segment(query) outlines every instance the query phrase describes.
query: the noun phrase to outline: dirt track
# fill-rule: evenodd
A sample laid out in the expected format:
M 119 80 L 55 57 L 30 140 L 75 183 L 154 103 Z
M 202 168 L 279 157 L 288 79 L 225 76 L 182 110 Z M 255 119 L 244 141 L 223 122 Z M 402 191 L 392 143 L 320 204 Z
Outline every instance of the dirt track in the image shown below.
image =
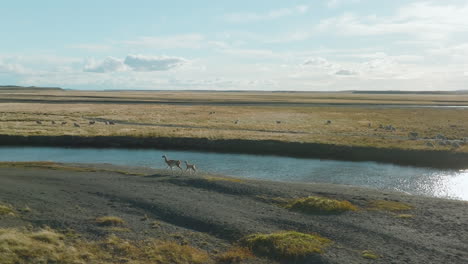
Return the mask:
M 32 211 L 21 213 L 21 218 L 9 217 L 0 218 L 0 227 L 15 227 L 30 224 L 37 226 L 47 225 L 59 229 L 71 228 L 91 239 L 102 237 L 111 232 L 95 225 L 93 221 L 96 217 L 108 215 L 119 216 L 127 222 L 130 232 L 119 232 L 119 236 L 135 239 L 151 237 L 184 241 L 210 252 L 224 249 L 246 235 L 254 233 L 265 233 L 282 230 L 295 230 L 303 232 L 315 232 L 334 241 L 334 245 L 324 253 L 324 263 L 468 263 L 468 202 L 413 196 L 354 187 L 322 184 L 299 184 L 246 180 L 239 182 L 216 179 L 207 181 L 205 174 L 192 176 L 142 168 L 128 168 L 105 165 L 66 164 L 70 167 L 92 167 L 96 171 L 56 170 L 40 168 L 22 168 L 0 167 L 0 202 L 12 204 L 16 208 L 30 207 Z M 360 211 L 328 215 L 309 215 L 290 211 L 275 204 L 271 198 L 294 198 L 315 195 L 338 199 L 345 199 L 359 206 Z M 400 218 L 394 213 L 367 209 L 371 200 L 388 200 L 404 202 L 415 207 L 404 214 L 413 214 L 414 218 Z M 368 260 L 361 257 L 362 250 L 372 250 L 383 257 L 376 260 Z M 252 263 L 271 263 L 270 260 L 258 259 Z M 160 223 L 159 228 L 150 228 L 153 221 Z M 122 171 L 141 174 L 141 176 L 127 174 Z M 143 219 L 145 215 L 150 219 Z

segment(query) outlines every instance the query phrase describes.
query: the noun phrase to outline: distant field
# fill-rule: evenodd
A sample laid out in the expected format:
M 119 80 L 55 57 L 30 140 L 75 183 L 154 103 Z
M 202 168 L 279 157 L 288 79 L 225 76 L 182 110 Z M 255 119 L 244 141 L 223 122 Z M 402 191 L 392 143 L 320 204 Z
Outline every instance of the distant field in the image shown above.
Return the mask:
M 38 92 L 31 90 L 1 90 L 0 95 L 0 135 L 69 135 L 92 136 L 98 135 L 144 137 L 187 137 L 217 139 L 236 139 L 277 140 L 291 142 L 310 142 L 343 145 L 385 147 L 409 149 L 453 149 L 457 151 L 468 152 L 468 145 L 463 145 L 462 139 L 468 136 L 468 109 L 387 107 L 392 104 L 403 105 L 468 105 L 468 95 L 440 94 L 383 94 L 320 93 L 224 92 L 96 92 L 47 90 Z M 444 135 L 451 143 L 456 142 L 460 143 L 460 147 L 455 149 L 452 145 L 439 145 L 440 141 L 435 140 L 438 134 Z M 417 140 L 411 140 L 408 136 L 410 132 L 418 133 Z M 379 125 L 396 127 L 394 131 L 383 129 Z M 113 121 L 116 125 L 104 125 L 105 120 Z M 93 126 L 88 121 L 98 121 Z M 73 123 L 77 123 L 81 127 L 75 127 Z M 341 106 L 332 104 L 346 104 Z M 434 147 L 428 145 L 430 141 Z

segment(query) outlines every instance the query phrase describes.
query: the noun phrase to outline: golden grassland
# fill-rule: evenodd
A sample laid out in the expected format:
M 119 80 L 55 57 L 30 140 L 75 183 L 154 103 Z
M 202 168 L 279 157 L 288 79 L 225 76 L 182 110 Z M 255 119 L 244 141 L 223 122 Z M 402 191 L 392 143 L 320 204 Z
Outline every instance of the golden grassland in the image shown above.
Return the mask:
M 129 263 L 133 264 L 154 263 L 160 264 L 167 263 L 182 264 L 195 263 L 193 264 L 211 263 L 210 256 L 206 252 L 188 245 L 180 245 L 171 241 L 150 240 L 142 241 L 131 241 L 120 238 L 115 235 L 112 235 L 100 241 L 89 241 L 77 239 L 70 239 L 63 234 L 48 228 L 35 231 L 23 229 L 0 229 L 0 264 L 52 263 L 61 264 L 74 264 L 97 263 L 107 264 L 114 263 Z
M 434 139 L 439 133 L 450 139 L 459 140 L 468 137 L 468 109 L 393 108 L 340 107 L 324 106 L 320 107 L 299 105 L 289 106 L 273 105 L 279 102 L 314 102 L 333 103 L 342 100 L 370 104 L 392 103 L 403 104 L 433 104 L 442 101 L 455 105 L 459 103 L 468 104 L 468 95 L 373 95 L 305 93 L 252 93 L 124 92 L 119 93 L 105 92 L 49 92 L 59 94 L 33 93 L 20 94 L 16 93 L 0 93 L 0 97 L 28 97 L 44 100 L 75 100 L 82 99 L 88 101 L 83 103 L 0 103 L 0 135 L 39 135 L 56 136 L 61 135 L 94 136 L 165 137 L 183 137 L 217 139 L 233 139 L 276 140 L 288 142 L 307 142 L 357 146 L 369 146 L 387 148 L 450 150 L 468 152 L 468 143 L 454 150 L 452 145 L 439 145 Z M 180 105 L 168 104 L 151 104 L 99 103 L 98 100 L 153 100 L 165 102 L 182 101 L 189 103 Z M 230 101 L 255 102 L 268 102 L 273 104 L 265 105 L 215 105 L 210 103 Z M 90 120 L 114 120 L 116 125 L 105 125 L 102 121 L 90 126 Z M 421 140 L 411 140 L 408 136 L 410 132 L 416 132 Z M 393 132 L 378 127 L 391 125 L 397 129 Z M 199 101 L 207 102 L 202 104 L 189 105 Z M 73 123 L 77 123 L 81 127 L 74 127 Z

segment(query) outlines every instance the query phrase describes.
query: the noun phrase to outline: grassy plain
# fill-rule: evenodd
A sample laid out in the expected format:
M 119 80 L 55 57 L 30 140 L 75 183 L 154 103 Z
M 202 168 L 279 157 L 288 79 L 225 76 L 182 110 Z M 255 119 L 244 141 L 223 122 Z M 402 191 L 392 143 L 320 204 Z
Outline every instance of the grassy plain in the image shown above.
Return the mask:
M 384 148 L 453 150 L 468 153 L 468 146 L 461 141 L 461 146 L 454 149 L 452 145 L 440 145 L 436 138 L 440 133 L 450 140 L 461 140 L 468 137 L 468 108 L 425 108 L 412 106 L 457 105 L 468 105 L 468 94 L 368 94 L 340 93 L 325 93 L 221 92 L 110 92 L 11 90 L 2 90 L 0 94 L 0 135 L 40 135 L 119 136 L 142 137 L 184 137 L 218 139 L 235 139 L 276 140 L 288 142 L 307 142 L 357 146 L 370 146 Z M 410 131 L 418 133 L 418 140 L 411 140 L 409 136 Z M 394 131 L 381 128 L 381 125 L 395 127 Z M 104 121 L 113 121 L 116 125 L 105 125 Z M 93 126 L 88 121 L 97 121 Z M 75 128 L 74 123 L 80 126 Z

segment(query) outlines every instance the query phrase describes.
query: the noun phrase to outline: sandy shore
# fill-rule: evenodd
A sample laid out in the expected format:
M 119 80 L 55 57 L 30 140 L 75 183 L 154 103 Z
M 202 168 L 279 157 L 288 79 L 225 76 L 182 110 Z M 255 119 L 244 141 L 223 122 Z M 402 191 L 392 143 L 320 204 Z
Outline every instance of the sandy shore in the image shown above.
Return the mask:
M 325 184 L 300 184 L 225 178 L 218 176 L 199 174 L 194 175 L 142 168 L 119 167 L 111 165 L 64 164 L 60 169 L 0 165 L 0 202 L 10 204 L 15 208 L 30 208 L 16 217 L 0 216 L 0 228 L 32 225 L 38 227 L 46 225 L 58 230 L 72 229 L 89 239 L 99 239 L 113 232 L 98 226 L 92 221 L 98 217 L 110 215 L 120 217 L 128 223 L 128 231 L 116 233 L 121 237 L 131 239 L 142 239 L 152 237 L 160 239 L 171 239 L 190 244 L 211 254 L 224 250 L 237 242 L 244 236 L 255 233 L 268 233 L 284 230 L 293 230 L 305 233 L 317 233 L 333 241 L 333 245 L 325 250 L 321 263 L 468 263 L 468 202 L 422 197 L 355 187 Z M 310 196 L 312 195 L 348 201 L 357 206 L 360 210 L 334 214 L 308 214 L 289 210 L 279 205 L 278 201 Z M 393 201 L 410 205 L 413 209 L 402 212 L 372 209 L 372 201 Z M 379 259 L 367 259 L 362 257 L 363 250 L 370 250 L 379 255 Z M 244 263 L 277 263 L 270 259 L 258 257 Z M 159 227 L 154 228 L 155 221 Z

